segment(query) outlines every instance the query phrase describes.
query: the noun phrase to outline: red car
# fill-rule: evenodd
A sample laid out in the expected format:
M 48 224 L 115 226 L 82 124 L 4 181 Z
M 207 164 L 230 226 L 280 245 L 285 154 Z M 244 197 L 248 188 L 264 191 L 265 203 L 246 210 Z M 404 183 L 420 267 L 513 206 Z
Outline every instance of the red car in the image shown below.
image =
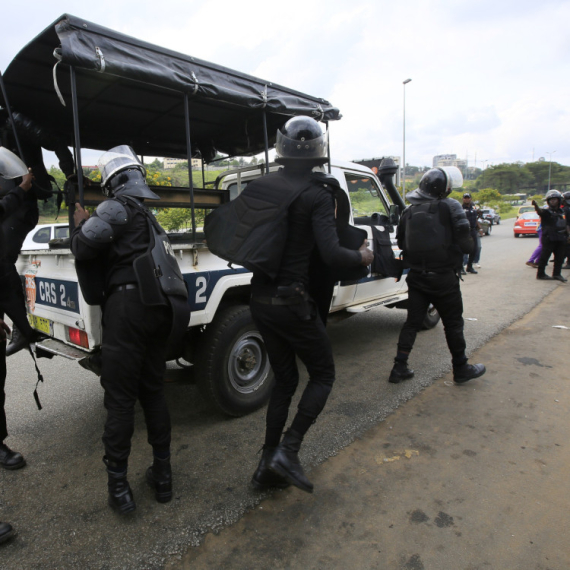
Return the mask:
M 540 222 L 540 218 L 536 212 L 532 211 L 523 213 L 518 217 L 514 225 L 514 237 L 517 238 L 523 235 L 531 235 L 536 236 Z

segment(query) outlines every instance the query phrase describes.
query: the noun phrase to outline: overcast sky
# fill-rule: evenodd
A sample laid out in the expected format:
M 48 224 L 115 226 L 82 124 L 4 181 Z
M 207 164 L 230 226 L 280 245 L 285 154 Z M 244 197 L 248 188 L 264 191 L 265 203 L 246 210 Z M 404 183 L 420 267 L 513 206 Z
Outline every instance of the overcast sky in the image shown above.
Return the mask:
M 433 155 L 451 153 L 468 159 L 471 166 L 530 160 L 546 157 L 570 166 L 570 0 L 453 0 L 370 0 L 292 0 L 273 2 L 265 0 L 223 1 L 181 0 L 144 1 L 29 0 L 25 2 L 2 3 L 3 30 L 0 36 L 0 70 L 5 70 L 9 62 L 26 43 L 66 12 L 149 42 L 222 65 L 322 98 L 339 108 L 344 118 L 330 127 L 332 156 L 346 160 L 402 154 L 403 80 L 412 79 L 406 86 L 406 163 L 413 165 L 431 165 Z

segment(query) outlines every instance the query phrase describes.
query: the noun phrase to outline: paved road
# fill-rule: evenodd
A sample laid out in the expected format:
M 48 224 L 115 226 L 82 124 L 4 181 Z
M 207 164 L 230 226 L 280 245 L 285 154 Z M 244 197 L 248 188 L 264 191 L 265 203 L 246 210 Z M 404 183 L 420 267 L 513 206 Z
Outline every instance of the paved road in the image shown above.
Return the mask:
M 10 436 L 8 443 L 25 454 L 29 466 L 17 472 L 0 471 L 0 520 L 8 520 L 18 529 L 18 537 L 1 550 L 0 569 L 103 568 L 155 569 L 201 542 L 205 534 L 237 521 L 263 498 L 246 486 L 259 458 L 256 454 L 263 440 L 263 410 L 240 419 L 228 418 L 209 410 L 195 387 L 183 381 L 169 383 L 166 390 L 173 421 L 173 462 L 176 498 L 168 505 L 157 505 L 144 482 L 144 472 L 150 461 L 142 414 L 139 408 L 129 475 L 139 509 L 127 520 L 114 515 L 106 505 L 106 486 L 100 438 L 104 417 L 101 389 L 96 378 L 72 363 L 61 360 L 41 361 L 46 383 L 39 388 L 44 409 L 37 412 L 32 396 L 35 379 L 30 357 L 20 353 L 9 360 L 7 403 Z M 329 327 L 337 361 L 338 379 L 326 409 L 306 440 L 302 460 L 310 467 L 322 463 L 449 370 L 450 364 L 441 326 L 420 335 L 410 362 L 417 372 L 414 380 L 397 386 L 386 383 L 404 311 L 378 309 Z M 468 275 L 463 286 L 467 319 L 466 333 L 470 352 L 481 346 L 507 326 L 526 314 L 550 292 L 565 285 L 534 280 L 534 272 L 524 264 L 537 239 L 513 239 L 511 221 L 494 227 L 492 235 L 483 239 L 482 268 L 477 276 Z
M 235 524 L 216 535 L 209 534 L 202 545 L 189 550 L 181 561 L 171 561 L 167 570 L 322 570 L 354 568 L 360 570 L 567 570 L 570 566 L 568 500 L 565 492 L 570 464 L 567 411 L 570 404 L 566 350 L 543 350 L 543 346 L 568 346 L 570 330 L 552 328 L 552 322 L 570 322 L 567 292 L 559 287 L 533 310 L 474 353 L 475 359 L 488 365 L 487 375 L 462 386 L 454 386 L 451 371 L 343 450 L 310 472 L 316 491 L 310 496 L 294 488 L 275 492 Z

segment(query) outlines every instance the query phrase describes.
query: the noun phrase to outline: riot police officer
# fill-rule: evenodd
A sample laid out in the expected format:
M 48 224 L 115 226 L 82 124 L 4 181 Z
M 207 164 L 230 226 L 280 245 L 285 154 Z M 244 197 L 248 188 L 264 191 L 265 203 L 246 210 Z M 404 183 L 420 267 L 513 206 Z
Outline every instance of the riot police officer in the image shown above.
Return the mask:
M 249 183 L 247 191 L 252 192 L 258 189 L 273 194 L 292 192 L 305 188 L 288 208 L 288 230 L 283 251 L 273 253 L 282 259 L 276 278 L 272 279 L 261 271 L 255 271 L 251 283 L 251 310 L 254 321 L 263 338 L 275 376 L 275 383 L 268 406 L 266 420 L 266 433 L 261 461 L 252 478 L 252 484 L 259 489 L 273 486 L 282 487 L 292 484 L 307 492 L 312 492 L 313 486 L 304 473 L 298 455 L 304 436 L 324 408 L 335 378 L 335 371 L 331 345 L 317 307 L 318 299 L 311 297 L 308 290 L 317 295 L 309 280 L 311 256 L 316 248 L 326 265 L 340 267 L 355 267 L 370 265 L 373 256 L 365 241 L 359 250 L 340 247 L 335 222 L 334 186 L 339 184 L 334 178 L 312 174 L 313 167 L 324 164 L 327 160 L 328 133 L 324 134 L 316 121 L 309 117 L 300 116 L 291 119 L 277 132 L 276 161 L 284 166 L 280 170 Z M 291 401 L 300 380 L 296 362 L 297 355 L 309 372 L 309 380 L 298 405 L 298 409 L 289 429 L 283 434 Z
M 466 345 L 464 335 L 463 307 L 458 274 L 461 270 L 463 254 L 472 252 L 474 245 L 468 220 L 459 202 L 447 197 L 453 188 L 462 186 L 462 175 L 456 167 L 432 168 L 423 176 L 417 189 L 407 194 L 406 199 L 412 204 L 405 209 L 399 222 L 397 232 L 398 245 L 403 251 L 403 265 L 410 270 L 407 277 L 408 293 L 408 310 L 407 319 L 400 333 L 394 365 L 388 381 L 394 383 L 414 377 L 414 371 L 408 368 L 408 358 L 430 303 L 437 309 L 443 322 L 447 344 L 452 356 L 454 381 L 459 384 L 485 374 L 485 366 L 481 364 L 469 365 L 465 352 Z
M 0 363 L 0 466 L 12 470 L 21 468 L 27 463 L 21 454 L 13 451 L 5 444 L 5 440 L 8 435 L 4 405 L 5 401 L 5 394 L 4 390 L 6 377 L 6 332 L 10 331 L 3 321 L 4 313 L 9 307 L 12 299 L 12 287 L 21 287 L 20 281 L 13 281 L 9 263 L 5 262 L 6 246 L 3 232 L 0 231 Z M 21 183 L 10 190 L 0 200 L 0 223 L 16 212 L 22 207 L 26 194 L 32 186 L 32 176 L 25 165 L 19 158 L 4 147 L 0 147 L 0 175 L 3 179 L 12 180 L 22 177 Z
M 539 260 L 536 278 L 542 280 L 550 280 L 554 279 L 565 283 L 567 279 L 561 275 L 561 271 L 568 238 L 568 228 L 564 213 L 562 209 L 562 195 L 558 190 L 552 189 L 546 193 L 545 200 L 548 206 L 542 209 L 533 199 L 532 204 L 541 219 L 542 231 L 542 243 L 543 247 Z M 549 259 L 552 254 L 554 254 L 554 264 L 552 277 L 545 273 L 545 269 Z
M 170 459 L 171 425 L 163 387 L 168 338 L 174 325 L 183 331 L 189 323 L 187 292 L 171 248 L 151 248 L 160 239 L 167 239 L 162 229 L 143 203 L 145 199 L 160 199 L 145 183 L 146 171 L 130 147 L 122 146 L 109 150 L 99 160 L 103 191 L 112 198 L 101 203 L 92 217 L 78 204 L 75 214 L 76 227 L 71 237 L 71 248 L 76 258 L 76 267 L 84 298 L 91 304 L 102 303 L 103 322 L 101 383 L 104 389 L 104 403 L 107 413 L 103 439 L 108 477 L 109 505 L 122 514 L 135 510 L 135 502 L 127 478 L 128 460 L 134 428 L 134 409 L 137 398 L 142 406 L 154 459 L 146 474 L 148 483 L 154 488 L 157 501 L 166 502 L 172 498 L 172 481 Z M 172 257 L 161 262 L 161 270 L 176 288 L 168 295 L 157 287 L 156 265 L 152 264 L 156 250 Z
M 569 235 L 570 233 L 570 191 L 567 191 L 562 194 L 563 196 L 563 209 L 566 220 L 566 223 L 569 228 Z M 566 264 L 562 266 L 562 269 L 570 269 L 570 236 L 567 242 L 565 253 Z

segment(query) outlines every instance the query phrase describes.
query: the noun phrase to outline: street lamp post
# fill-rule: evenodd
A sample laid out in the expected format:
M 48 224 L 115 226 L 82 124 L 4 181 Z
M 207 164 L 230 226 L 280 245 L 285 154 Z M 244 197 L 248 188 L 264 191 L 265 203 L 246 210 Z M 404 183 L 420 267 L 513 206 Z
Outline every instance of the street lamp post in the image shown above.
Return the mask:
M 552 153 L 553 155 L 556 151 L 557 150 L 550 152 L 547 151 L 547 154 L 549 154 L 549 170 L 548 187 L 548 191 L 550 191 L 551 179 L 551 161 Z
M 405 87 L 407 83 L 411 82 L 410 78 L 403 81 L 403 153 L 402 176 L 402 198 L 405 199 L 405 171 L 406 167 L 405 152 Z

